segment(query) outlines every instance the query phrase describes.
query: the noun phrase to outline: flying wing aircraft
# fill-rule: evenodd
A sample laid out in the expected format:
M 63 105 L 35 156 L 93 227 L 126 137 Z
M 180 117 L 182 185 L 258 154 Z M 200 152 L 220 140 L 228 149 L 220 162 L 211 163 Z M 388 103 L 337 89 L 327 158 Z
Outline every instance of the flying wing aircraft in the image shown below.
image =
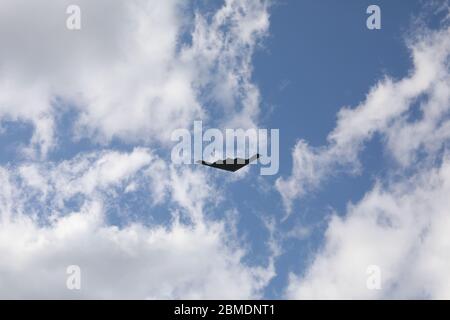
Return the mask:
M 252 162 L 258 159 L 261 155 L 257 154 L 248 159 L 236 158 L 232 159 L 228 158 L 225 160 L 219 160 L 213 163 L 211 163 L 201 160 L 203 161 L 198 161 L 197 163 L 207 166 L 215 168 L 232 172 L 234 172 L 242 168 Z

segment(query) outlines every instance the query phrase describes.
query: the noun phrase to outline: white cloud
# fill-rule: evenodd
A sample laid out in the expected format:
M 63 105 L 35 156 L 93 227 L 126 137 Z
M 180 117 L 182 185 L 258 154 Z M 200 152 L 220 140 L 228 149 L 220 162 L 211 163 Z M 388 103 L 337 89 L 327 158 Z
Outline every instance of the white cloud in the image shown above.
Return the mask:
M 225 119 L 223 125 L 234 128 L 247 128 L 254 127 L 259 113 L 259 90 L 251 81 L 252 67 L 251 61 L 253 52 L 260 38 L 267 32 L 269 26 L 268 1 L 248 1 L 226 0 L 224 5 L 209 21 L 207 17 L 200 14 L 196 15 L 195 29 L 192 34 L 193 43 L 191 47 L 185 48 L 182 54 L 182 59 L 195 67 L 198 86 L 206 88 L 206 97 L 224 107 L 223 115 Z
M 0 120 L 26 121 L 32 123 L 35 129 L 28 153 L 43 156 L 56 144 L 55 122 L 57 113 L 73 108 L 79 112 L 75 134 L 106 143 L 115 137 L 127 142 L 168 142 L 172 129 L 190 127 L 195 119 L 207 116 L 212 111 L 204 107 L 214 99 L 222 114 L 238 114 L 232 119 L 225 117 L 224 121 L 249 126 L 255 122 L 259 108 L 259 91 L 251 82 L 251 56 L 258 41 L 268 28 L 268 14 L 265 2 L 257 0 L 242 1 L 228 0 L 209 18 L 198 11 L 195 19 L 189 16 L 188 4 L 179 0 L 159 1 L 111 1 L 67 0 L 55 2 L 50 0 L 28 1 L 4 0 L 0 6 L 0 40 L 2 44 L 0 55 Z M 76 32 L 66 29 L 66 9 L 69 4 L 79 4 L 82 14 L 82 29 Z M 192 43 L 184 42 L 183 35 L 193 29 Z
M 265 266 L 249 266 L 242 261 L 247 252 L 229 228 L 233 228 L 233 221 L 207 219 L 204 213 L 206 205 L 214 200 L 214 187 L 204 174 L 186 169 L 167 167 L 163 170 L 158 166 L 160 159 L 147 149 L 137 148 L 129 153 L 107 151 L 78 155 L 75 159 L 54 164 L 27 163 L 16 168 L 1 168 L 0 209 L 0 297 L 5 298 L 250 298 L 260 296 L 264 287 L 274 275 L 273 259 Z M 108 212 L 105 205 L 112 198 L 123 195 L 130 184 L 134 183 L 139 186 L 150 184 L 150 196 L 154 184 L 152 178 L 164 185 L 174 207 L 174 212 L 167 211 L 173 218 L 168 225 L 147 225 L 141 222 L 126 223 L 121 227 L 108 224 Z M 66 268 L 70 265 L 80 265 L 82 274 L 82 291 L 71 291 L 66 288 Z M 81 200 L 80 208 L 70 208 L 62 203 L 77 195 Z M 183 214 L 190 217 L 189 222 L 181 222 Z M 153 208 L 149 207 L 147 213 L 152 214 Z M 70 212 L 62 212 L 62 207 Z M 163 192 L 157 188 L 157 193 Z
M 354 109 L 343 108 L 339 113 L 337 126 L 329 136 L 329 146 L 314 150 L 301 140 L 294 149 L 294 162 L 293 175 L 287 179 L 277 180 L 277 187 L 282 194 L 287 208 L 291 208 L 293 201 L 324 181 L 326 176 L 341 168 L 353 170 L 358 169 L 358 155 L 375 132 L 382 135 L 386 154 L 396 160 L 396 165 L 387 169 L 387 180 L 379 179 L 373 188 L 357 204 L 349 204 L 344 216 L 333 214 L 328 225 L 323 246 L 315 255 L 313 261 L 302 275 L 291 274 L 286 296 L 290 298 L 343 298 L 348 299 L 381 298 L 450 298 L 450 265 L 448 229 L 450 225 L 449 207 L 450 165 L 447 148 L 450 137 L 450 78 L 449 74 L 450 40 L 450 28 L 443 28 L 437 31 L 427 31 L 409 44 L 415 67 L 408 76 L 397 81 L 387 78 L 376 85 L 370 92 L 364 102 Z M 381 271 L 381 290 L 369 290 L 366 284 L 368 279 L 367 268 L 373 265 L 379 266 Z M 413 115 L 416 107 L 421 111 Z
M 5 0 L 0 2 L 0 121 L 26 122 L 33 125 L 33 137 L 25 150 L 29 156 L 26 161 L 0 168 L 0 298 L 250 298 L 260 296 L 264 287 L 274 275 L 274 261 L 270 257 L 266 266 L 250 266 L 242 261 L 247 253 L 234 232 L 229 232 L 234 222 L 226 218 L 208 219 L 207 207 L 219 201 L 217 187 L 204 172 L 169 165 L 148 148 L 134 148 L 130 153 L 108 150 L 79 154 L 65 161 L 49 162 L 45 156 L 56 146 L 65 147 L 59 131 L 61 115 L 66 112 L 75 113 L 73 139 L 84 137 L 104 145 L 117 138 L 126 144 L 156 144 L 164 149 L 174 128 L 189 128 L 195 119 L 207 119 L 210 114 L 221 115 L 216 125 L 254 126 L 259 110 L 259 91 L 251 81 L 251 59 L 258 42 L 268 29 L 268 15 L 265 0 L 227 0 L 214 12 L 196 11 L 195 16 L 190 16 L 190 4 L 179 0 L 160 1 L 82 0 L 40 1 Z M 119 226 L 111 225 L 110 204 L 128 197 L 132 200 L 138 198 L 139 210 L 149 215 L 162 210 L 170 223 L 149 225 L 146 215 L 132 221 L 121 220 Z M 76 292 L 66 289 L 66 266 L 78 264 L 82 272 L 82 291 Z M 81 31 L 66 30 L 66 9 L 69 4 L 80 5 L 82 17 Z
M 81 154 L 73 159 L 64 161 L 60 163 L 38 162 L 31 162 L 20 165 L 17 169 L 18 177 L 14 177 L 14 181 L 19 179 L 20 183 L 17 188 L 22 191 L 17 196 L 23 198 L 23 201 L 28 201 L 37 194 L 39 202 L 52 201 L 58 208 L 62 209 L 65 205 L 65 201 L 77 195 L 81 195 L 88 198 L 94 199 L 99 196 L 99 193 L 112 189 L 125 183 L 135 177 L 137 173 L 146 168 L 153 166 L 153 162 L 157 163 L 162 160 L 152 154 L 148 149 L 140 148 L 135 148 L 130 154 L 115 151 L 95 152 L 88 154 Z
M 318 188 L 323 181 L 337 172 L 344 170 L 355 172 L 359 170 L 358 156 L 364 145 L 376 133 L 383 135 L 388 141 L 388 152 L 403 166 L 411 165 L 414 159 L 413 154 L 422 149 L 433 156 L 449 135 L 448 122 L 441 119 L 449 112 L 449 87 L 448 62 L 450 50 L 450 28 L 445 28 L 441 31 L 421 33 L 409 46 L 415 67 L 407 77 L 397 80 L 386 77 L 372 88 L 363 102 L 353 109 L 343 108 L 338 114 L 337 127 L 328 135 L 328 146 L 316 148 L 310 147 L 303 139 L 297 143 L 293 151 L 293 168 L 291 177 L 278 179 L 276 185 L 283 198 L 286 209 L 290 212 L 294 200 L 303 196 L 306 192 Z M 419 101 L 424 114 L 418 121 L 408 120 L 408 115 Z
M 303 276 L 291 275 L 287 296 L 296 299 L 312 299 L 323 298 L 330 299 L 421 298 L 450 299 L 450 257 L 449 253 L 450 239 L 448 231 L 450 227 L 450 218 L 448 211 L 450 204 L 450 159 L 446 158 L 440 168 L 425 170 L 410 179 L 404 180 L 385 188 L 381 185 L 376 185 L 357 205 L 350 205 L 344 217 L 333 216 L 326 231 L 324 248 L 318 252 L 313 262 Z M 381 290 L 370 290 L 365 286 L 369 276 L 366 272 L 370 265 L 379 265 L 381 272 Z
M 105 225 L 102 219 L 101 206 L 94 204 L 78 212 L 57 220 L 51 227 L 38 227 L 36 223 L 25 217 L 8 224 L 0 224 L 0 251 L 3 258 L 0 264 L 0 273 L 1 277 L 0 294 L 2 298 L 197 298 L 247 298 L 259 296 L 271 274 L 255 268 L 247 267 L 240 262 L 245 252 L 228 245 L 227 239 L 223 238 L 226 234 L 221 224 L 208 224 L 207 228 L 199 226 L 191 227 L 175 223 L 168 228 L 158 227 L 149 228 L 138 224 L 120 228 Z M 80 265 L 82 273 L 82 290 L 78 292 L 69 291 L 65 286 L 67 277 L 65 271 L 68 265 Z

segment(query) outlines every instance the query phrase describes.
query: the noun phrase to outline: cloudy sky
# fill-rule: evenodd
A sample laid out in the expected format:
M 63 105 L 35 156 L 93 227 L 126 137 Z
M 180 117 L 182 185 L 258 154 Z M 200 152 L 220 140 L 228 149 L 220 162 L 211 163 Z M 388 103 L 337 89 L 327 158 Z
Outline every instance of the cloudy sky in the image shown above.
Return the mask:
M 359 298 L 450 298 L 450 93 L 450 5 L 448 1 L 227 0 L 223 1 L 83 0 L 0 0 L 0 298 L 126 298 L 147 299 L 170 298 L 227 299 L 270 298 L 274 299 Z M 196 119 L 209 128 L 255 128 L 280 129 L 280 166 L 277 175 L 261 176 L 257 165 L 233 174 L 195 165 L 175 165 L 171 160 L 171 133 L 180 127 L 191 130 Z M 381 8 L 381 30 L 368 30 L 366 8 L 373 3 Z M 66 7 L 77 4 L 81 10 L 81 30 L 68 30 Z M 81 269 L 81 290 L 67 289 L 67 267 L 75 265 Z M 374 269 L 378 272 L 380 286 L 367 286 Z

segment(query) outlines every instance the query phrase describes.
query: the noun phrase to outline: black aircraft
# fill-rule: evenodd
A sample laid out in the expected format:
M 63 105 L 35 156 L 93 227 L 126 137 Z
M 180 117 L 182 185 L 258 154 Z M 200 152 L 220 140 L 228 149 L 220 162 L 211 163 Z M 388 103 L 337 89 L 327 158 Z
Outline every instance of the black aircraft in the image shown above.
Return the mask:
M 228 171 L 234 172 L 242 168 L 255 160 L 257 160 L 260 156 L 261 155 L 257 154 L 248 159 L 236 158 L 232 159 L 228 158 L 225 160 L 219 160 L 213 163 L 211 163 L 201 160 L 203 161 L 198 161 L 197 163 L 211 167 Z

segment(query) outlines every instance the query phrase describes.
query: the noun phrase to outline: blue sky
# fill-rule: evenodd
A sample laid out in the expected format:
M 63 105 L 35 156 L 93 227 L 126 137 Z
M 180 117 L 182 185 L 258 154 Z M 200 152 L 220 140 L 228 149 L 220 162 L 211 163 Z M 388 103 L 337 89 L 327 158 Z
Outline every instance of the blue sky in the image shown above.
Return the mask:
M 443 195 L 448 191 L 449 91 L 448 65 L 450 50 L 448 2 L 387 1 L 286 1 L 235 0 L 156 3 L 152 1 L 63 1 L 55 5 L 52 1 L 40 0 L 31 6 L 6 0 L 3 12 L 12 16 L 9 20 L 0 13 L 0 39 L 8 48 L 0 57 L 0 183 L 0 254 L 11 262 L 0 265 L 0 298 L 293 298 L 450 298 L 448 268 L 448 202 Z M 205 127 L 231 128 L 252 127 L 280 129 L 280 166 L 277 175 L 261 176 L 256 165 L 241 173 L 218 172 L 198 165 L 174 165 L 171 161 L 171 132 L 178 128 L 192 129 L 193 120 L 202 120 Z M 67 5 L 76 4 L 81 10 L 82 30 L 66 30 Z M 77 264 L 82 273 L 80 290 L 66 289 L 66 267 Z M 381 30 L 368 30 L 366 8 L 373 3 L 381 7 Z M 367 267 L 373 264 L 381 269 L 381 287 L 373 290 L 366 287 Z
M 374 1 L 348 1 L 344 3 L 333 1 L 286 1 L 275 4 L 272 8 L 270 34 L 264 42 L 263 49 L 256 53 L 254 61 L 254 79 L 261 89 L 264 109 L 269 111 L 263 122 L 268 127 L 281 128 L 280 175 L 288 175 L 292 165 L 291 148 L 299 138 L 307 140 L 311 145 L 320 146 L 326 143 L 327 134 L 335 127 L 336 114 L 342 106 L 354 106 L 364 99 L 368 89 L 386 74 L 395 78 L 404 76 L 412 66 L 405 43 L 405 30 L 409 29 L 414 18 L 418 16 L 422 7 L 420 1 L 380 1 L 376 2 L 382 9 L 382 30 L 367 30 L 365 23 L 367 18 L 366 9 Z M 313 234 L 300 241 L 289 239 L 283 248 L 287 251 L 279 258 L 278 269 L 283 270 L 268 288 L 266 293 L 268 298 L 278 298 L 287 282 L 287 272 L 303 272 L 317 248 L 321 245 L 327 218 L 332 210 L 343 213 L 348 202 L 358 202 L 374 182 L 375 177 L 383 174 L 384 166 L 388 165 L 376 138 L 367 147 L 362 159 L 364 171 L 355 177 L 339 176 L 295 205 L 298 212 L 280 225 L 284 233 L 297 224 L 313 226 Z M 275 195 L 262 203 L 258 199 L 255 205 L 263 211 L 279 212 L 283 210 Z

